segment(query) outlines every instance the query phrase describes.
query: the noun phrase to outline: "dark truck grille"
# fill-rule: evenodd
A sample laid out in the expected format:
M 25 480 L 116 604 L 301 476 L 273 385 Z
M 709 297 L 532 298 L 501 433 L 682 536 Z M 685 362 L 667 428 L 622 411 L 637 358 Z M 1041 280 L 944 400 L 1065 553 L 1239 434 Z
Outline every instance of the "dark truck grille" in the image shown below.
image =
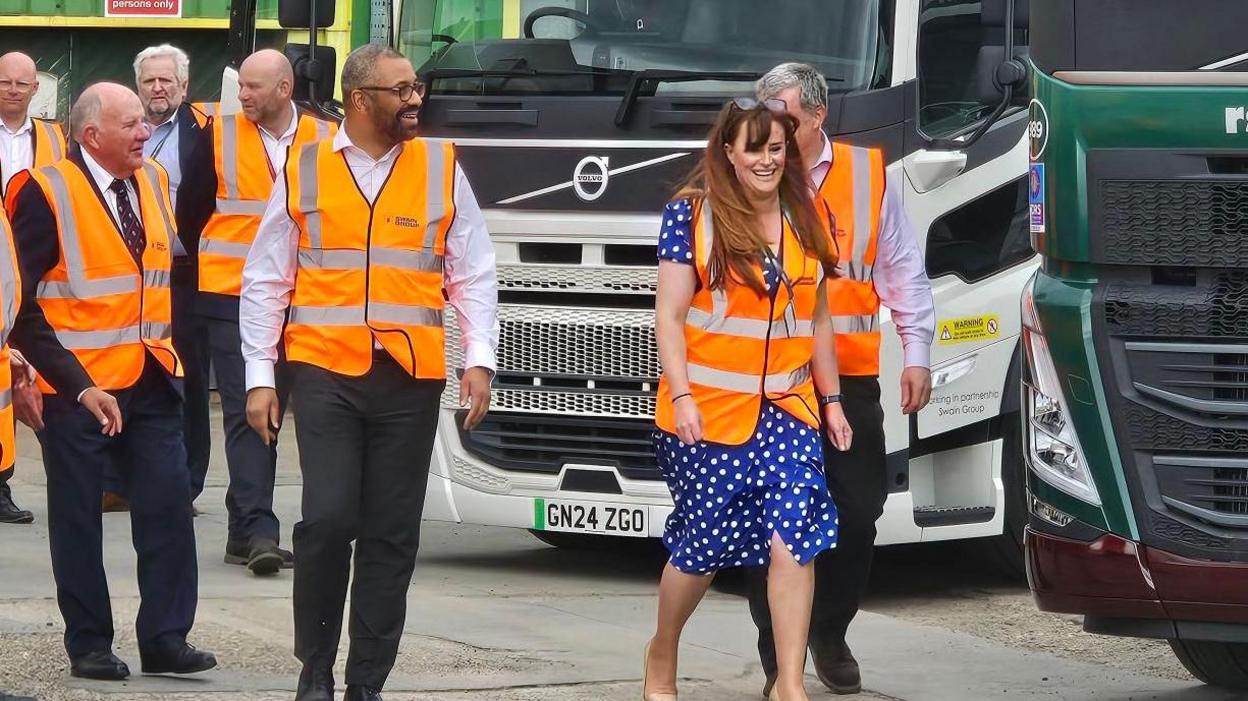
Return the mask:
M 652 436 L 654 425 L 652 420 L 604 419 L 492 412 L 471 432 L 460 431 L 461 442 L 467 451 L 487 463 L 508 470 L 557 474 L 566 463 L 618 466 L 621 475 L 629 479 L 659 480 Z
M 1150 272 L 1110 270 L 1096 291 L 1100 308 L 1095 337 L 1107 386 L 1107 396 L 1142 539 L 1148 544 L 1185 555 L 1219 559 L 1248 557 L 1248 273 L 1204 270 L 1180 275 L 1155 267 Z M 1115 275 L 1128 281 L 1111 281 Z
M 1102 180 L 1097 188 L 1101 215 L 1100 230 L 1104 240 L 1104 262 L 1115 264 L 1166 265 L 1188 267 L 1226 267 L 1248 265 L 1248 238 L 1243 233 L 1248 230 L 1248 181 L 1186 180 L 1180 181 Z

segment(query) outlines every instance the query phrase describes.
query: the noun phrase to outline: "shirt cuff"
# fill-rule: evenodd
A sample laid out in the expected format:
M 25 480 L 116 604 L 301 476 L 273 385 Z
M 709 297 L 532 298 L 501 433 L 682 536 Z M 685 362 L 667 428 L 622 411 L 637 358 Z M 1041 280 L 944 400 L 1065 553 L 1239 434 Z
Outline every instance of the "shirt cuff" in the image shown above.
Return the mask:
M 930 368 L 930 344 L 924 343 L 920 341 L 912 341 L 904 345 L 904 355 L 905 367 L 915 367 Z
M 248 359 L 245 365 L 245 382 L 247 391 L 260 387 L 275 388 L 275 364 L 272 360 L 262 359 L 254 360 Z
M 494 351 L 488 344 L 482 343 L 471 343 L 466 347 L 464 366 L 465 369 L 476 367 L 482 367 L 488 370 L 493 374 L 496 374 L 496 359 Z

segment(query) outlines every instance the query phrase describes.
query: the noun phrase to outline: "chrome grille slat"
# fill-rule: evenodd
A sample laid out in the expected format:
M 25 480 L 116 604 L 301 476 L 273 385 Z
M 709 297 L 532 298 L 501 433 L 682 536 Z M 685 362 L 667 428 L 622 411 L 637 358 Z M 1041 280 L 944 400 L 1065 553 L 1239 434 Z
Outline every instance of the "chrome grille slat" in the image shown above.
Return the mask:
M 497 269 L 499 290 L 517 290 L 585 293 L 654 295 L 657 285 L 657 267 L 582 266 L 530 264 L 498 264 Z

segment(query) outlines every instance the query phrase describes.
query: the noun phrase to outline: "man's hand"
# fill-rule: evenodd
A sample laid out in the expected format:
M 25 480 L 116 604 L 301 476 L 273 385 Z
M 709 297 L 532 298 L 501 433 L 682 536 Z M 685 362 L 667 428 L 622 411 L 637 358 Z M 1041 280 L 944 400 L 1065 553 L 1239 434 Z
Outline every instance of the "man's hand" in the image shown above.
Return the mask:
M 927 405 L 930 399 L 931 391 L 931 374 L 928 368 L 913 366 L 904 369 L 901 375 L 900 385 L 901 395 L 901 410 L 907 415 L 915 413 Z
M 83 392 L 79 402 L 92 413 L 101 425 L 101 433 L 108 436 L 115 436 L 122 432 L 122 418 L 119 406 L 115 397 L 97 387 L 92 387 Z
M 33 367 L 27 363 L 14 351 L 10 358 L 14 414 L 16 419 L 36 431 L 40 431 L 44 427 L 42 416 L 43 402 L 42 393 L 35 384 L 35 372 Z
M 260 436 L 267 447 L 277 438 L 281 420 L 281 409 L 279 400 L 275 389 L 266 387 L 256 387 L 248 392 L 246 403 L 246 414 L 248 423 Z
M 491 372 L 485 368 L 477 366 L 465 370 L 460 382 L 460 406 L 470 406 L 469 411 L 463 422 L 463 430 L 471 430 L 476 427 L 483 418 L 488 410 L 491 398 L 491 390 L 490 385 L 492 378 Z

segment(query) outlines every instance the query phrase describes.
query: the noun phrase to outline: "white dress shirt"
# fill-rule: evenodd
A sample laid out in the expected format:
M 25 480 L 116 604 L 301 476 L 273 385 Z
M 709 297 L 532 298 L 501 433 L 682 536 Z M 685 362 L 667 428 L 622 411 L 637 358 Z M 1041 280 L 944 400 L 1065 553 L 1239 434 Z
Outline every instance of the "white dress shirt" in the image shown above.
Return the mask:
M 113 219 L 114 224 L 120 231 L 117 195 L 111 188 L 112 183 L 116 179 L 95 160 L 84 147 L 81 153 L 88 170 L 102 195 L 106 205 Z M 142 221 L 142 217 L 138 200 L 133 184 L 130 178 L 123 179 L 130 203 L 137 217 Z
M 33 120 L 28 116 L 23 124 L 15 131 L 9 129 L 7 125 L 0 121 L 0 180 L 7 190 L 7 184 L 13 176 L 33 166 L 34 157 L 33 140 Z
M 285 131 L 279 135 L 272 134 L 262 125 L 257 124 L 266 153 L 274 174 L 280 173 L 283 169 L 288 150 L 292 144 L 299 124 L 299 112 L 292 101 L 290 107 L 292 114 L 291 120 Z
M 242 352 L 246 365 L 246 388 L 274 387 L 274 368 L 278 355 L 277 350 L 296 278 L 299 229 L 287 212 L 287 192 L 284 178 L 277 179 L 244 267 L 239 311 Z M 456 163 L 454 190 L 455 217 L 447 234 L 444 263 L 444 282 L 450 304 L 457 313 L 466 368 L 482 367 L 495 372 L 499 334 L 495 254 L 482 213 L 463 170 Z M 340 128 L 333 140 L 333 151 L 345 153 L 348 166 L 359 189 L 370 202 L 374 202 L 396 161 L 398 146 L 377 160 L 352 144 L 345 128 Z
M 934 304 L 930 284 L 915 233 L 900 199 L 901 185 L 898 178 L 888 175 L 879 220 L 879 231 L 873 277 L 873 283 L 883 306 L 890 309 L 893 322 L 903 345 L 905 367 L 930 367 L 930 347 L 934 339 L 935 323 Z M 820 157 L 810 171 L 812 182 L 817 190 L 830 170 L 833 158 L 832 143 L 824 136 Z

